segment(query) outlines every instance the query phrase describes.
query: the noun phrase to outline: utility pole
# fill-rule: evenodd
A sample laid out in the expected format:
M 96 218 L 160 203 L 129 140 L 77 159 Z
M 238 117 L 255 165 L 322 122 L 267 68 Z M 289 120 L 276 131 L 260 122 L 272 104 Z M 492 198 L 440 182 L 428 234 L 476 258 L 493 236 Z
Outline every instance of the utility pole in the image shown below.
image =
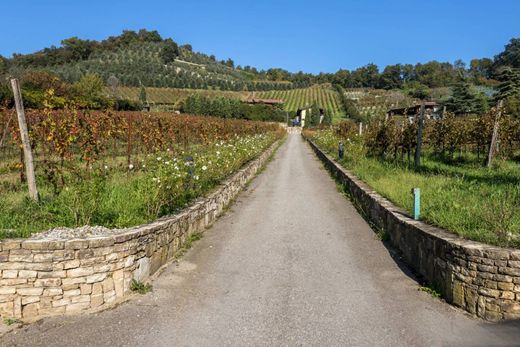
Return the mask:
M 29 137 L 22 98 L 19 81 L 14 78 L 11 81 L 17 114 L 24 157 L 25 166 L 28 186 L 30 198 L 35 201 L 39 201 L 39 195 L 37 190 L 36 183 L 33 157 Z
M 415 153 L 414 163 L 415 169 L 419 168 L 421 164 L 421 158 L 422 142 L 424 123 L 425 103 L 423 100 L 421 103 L 418 128 L 417 135 L 417 145 Z
M 496 150 L 496 145 L 498 136 L 499 124 L 500 121 L 503 102 L 501 99 L 497 104 L 497 108 L 494 121 L 492 136 L 487 159 L 486 165 L 489 169 L 491 167 L 494 154 Z

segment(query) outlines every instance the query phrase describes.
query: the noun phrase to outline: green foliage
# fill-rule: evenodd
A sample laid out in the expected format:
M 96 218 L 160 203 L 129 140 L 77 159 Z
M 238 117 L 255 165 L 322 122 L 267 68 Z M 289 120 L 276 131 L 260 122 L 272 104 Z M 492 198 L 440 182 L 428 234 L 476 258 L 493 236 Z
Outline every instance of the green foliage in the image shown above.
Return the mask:
M 422 286 L 418 288 L 418 290 L 429 294 L 434 298 L 440 298 L 441 296 L 441 292 L 433 287 L 427 286 L 429 287 Z
M 337 92 L 344 111 L 345 113 L 345 117 L 361 122 L 365 121 L 365 117 L 360 114 L 354 102 L 346 96 L 344 88 L 338 84 L 333 85 Z
M 198 94 L 194 94 L 187 97 L 183 103 L 181 109 L 183 113 L 199 115 L 213 116 L 223 118 L 233 118 L 253 120 L 284 122 L 286 117 L 285 112 L 279 108 L 260 104 L 250 105 L 242 103 L 240 100 L 231 98 L 221 97 L 211 97 Z
M 499 54 L 495 57 L 494 66 L 495 71 L 500 72 L 500 68 L 507 66 L 513 68 L 520 68 L 520 38 L 513 38 L 505 47 L 504 51 Z
M 152 291 L 152 287 L 150 284 L 146 283 L 140 282 L 134 279 L 132 279 L 130 287 L 131 291 L 136 292 L 139 294 L 143 295 L 151 291 Z
M 8 326 L 10 326 L 14 324 L 20 324 L 21 322 L 21 320 L 16 318 L 4 318 L 4 324 Z
M 162 61 L 164 64 L 168 64 L 172 62 L 178 57 L 180 53 L 178 45 L 171 39 L 166 39 L 162 44 L 161 52 L 160 53 L 160 57 Z
M 486 97 L 481 93 L 476 93 L 465 79 L 460 78 L 454 86 L 451 98 L 446 103 L 447 110 L 456 114 L 477 114 L 485 112 L 489 109 Z

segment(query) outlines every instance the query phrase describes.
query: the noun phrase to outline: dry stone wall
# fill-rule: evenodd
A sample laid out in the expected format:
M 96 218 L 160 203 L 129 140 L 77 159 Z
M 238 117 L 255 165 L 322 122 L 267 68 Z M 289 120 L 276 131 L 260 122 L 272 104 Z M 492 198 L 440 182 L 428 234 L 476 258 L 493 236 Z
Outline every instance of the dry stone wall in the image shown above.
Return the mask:
M 349 171 L 338 164 L 329 156 L 320 150 L 313 142 L 309 141 L 312 148 L 332 174 L 344 185 L 357 205 L 374 224 L 388 234 L 391 244 L 399 251 L 406 262 L 421 276 L 440 292 L 446 300 L 472 314 L 490 321 L 513 319 L 520 319 L 520 250 L 502 248 L 462 239 L 453 234 L 419 221 L 415 221 L 404 211 L 400 209 L 374 191 Z
M 0 317 L 5 318 L 21 318 L 30 320 L 45 316 L 58 315 L 108 307 L 129 293 L 132 279 L 143 281 L 172 259 L 188 237 L 195 232 L 201 231 L 214 222 L 217 217 L 266 161 L 276 148 L 276 142 L 259 157 L 245 166 L 210 195 L 198 201 L 177 215 L 107 236 L 82 239 L 59 240 L 45 239 L 13 239 L 0 241 Z

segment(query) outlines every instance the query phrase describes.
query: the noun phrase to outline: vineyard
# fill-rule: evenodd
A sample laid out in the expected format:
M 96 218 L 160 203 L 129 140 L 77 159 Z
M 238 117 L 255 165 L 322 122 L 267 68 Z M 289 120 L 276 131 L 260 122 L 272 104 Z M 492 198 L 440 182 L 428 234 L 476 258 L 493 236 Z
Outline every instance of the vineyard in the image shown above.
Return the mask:
M 407 105 L 411 105 L 412 101 L 410 98 L 400 91 L 389 91 L 378 89 L 370 89 L 354 88 L 345 90 L 345 94 L 348 99 L 353 100 L 358 111 L 363 118 L 368 119 L 386 114 L 386 113 L 390 108 Z
M 75 227 L 88 224 L 110 227 L 125 227 L 147 222 L 174 212 L 208 191 L 244 164 L 258 155 L 283 134 L 277 125 L 240 120 L 225 120 L 211 117 L 181 116 L 164 113 L 149 114 L 137 112 L 93 112 L 73 110 L 27 111 L 27 121 L 34 154 L 40 202 L 36 203 L 27 199 L 23 164 L 20 159 L 20 142 L 16 118 L 11 111 L 0 112 L 0 215 L 0 237 L 27 237 L 32 233 L 55 227 Z
M 379 118 L 370 123 L 367 131 L 359 137 L 357 125 L 348 122 L 342 123 L 333 129 L 307 132 L 307 136 L 313 138 L 320 147 L 337 157 L 338 142 L 343 142 L 345 147 L 345 158 L 340 162 L 373 188 L 396 204 L 410 212 L 413 208 L 410 190 L 415 187 L 421 188 L 422 204 L 421 216 L 425 221 L 444 228 L 466 238 L 498 245 L 520 247 L 520 120 L 508 116 L 501 119 L 498 130 L 499 138 L 496 158 L 492 168 L 482 167 L 488 152 L 493 129 L 495 109 L 477 118 L 447 116 L 439 121 L 427 121 L 424 129 L 422 163 L 418 170 L 412 166 L 415 149 L 417 145 L 417 122 L 410 124 L 394 118 Z
M 248 92 L 239 92 L 215 90 L 193 89 L 160 88 L 159 88 L 150 87 L 146 89 L 147 102 L 154 104 L 171 104 L 178 108 L 179 108 L 181 102 L 191 95 L 200 95 L 210 97 L 224 97 L 245 100 L 249 94 Z M 139 101 L 140 88 L 134 87 L 119 87 L 115 88 L 106 88 L 105 92 L 108 96 L 135 101 Z
M 244 100 L 251 98 L 274 99 L 279 99 L 284 101 L 284 110 L 291 112 L 295 112 L 300 108 L 316 103 L 330 112 L 334 118 L 340 118 L 344 112 L 336 91 L 329 85 L 318 85 L 314 87 L 285 90 L 275 90 L 255 92 L 240 92 L 213 90 L 181 89 L 169 88 L 146 88 L 147 101 L 152 104 L 169 104 L 179 108 L 181 102 L 191 95 L 198 95 L 210 97 L 223 97 Z M 119 87 L 115 88 L 106 88 L 107 95 L 123 99 L 138 101 L 139 97 L 140 89 L 133 87 Z
M 339 118 L 343 112 L 342 107 L 335 90 L 330 85 L 326 84 L 324 85 L 317 85 L 312 87 L 288 90 L 276 90 L 261 92 L 254 92 L 255 97 L 270 99 L 280 99 L 284 101 L 284 107 L 286 111 L 294 112 L 300 108 L 311 105 L 315 103 L 324 108 L 331 113 L 334 118 Z

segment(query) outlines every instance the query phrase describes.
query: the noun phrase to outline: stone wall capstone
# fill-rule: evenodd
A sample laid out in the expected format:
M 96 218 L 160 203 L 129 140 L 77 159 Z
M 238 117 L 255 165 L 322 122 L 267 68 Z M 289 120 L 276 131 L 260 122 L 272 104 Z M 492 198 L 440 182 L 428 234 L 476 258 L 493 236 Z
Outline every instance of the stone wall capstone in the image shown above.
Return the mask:
M 277 141 L 257 158 L 233 175 L 208 196 L 200 199 L 178 214 L 144 225 L 132 228 L 106 236 L 80 239 L 14 239 L 0 240 L 0 317 L 5 318 L 20 318 L 31 320 L 47 316 L 71 313 L 108 307 L 129 293 L 132 279 L 143 281 L 172 259 L 189 236 L 196 232 L 200 232 L 213 223 L 223 210 L 265 163 L 278 146 Z
M 390 243 L 398 250 L 405 261 L 421 276 L 441 293 L 448 302 L 463 309 L 476 316 L 492 321 L 520 319 L 520 250 L 497 247 L 464 239 L 444 230 L 413 219 L 403 210 L 397 207 L 374 191 L 357 177 L 319 149 L 312 141 L 308 139 L 311 147 L 333 176 L 346 187 L 351 197 L 373 223 L 388 234 Z

